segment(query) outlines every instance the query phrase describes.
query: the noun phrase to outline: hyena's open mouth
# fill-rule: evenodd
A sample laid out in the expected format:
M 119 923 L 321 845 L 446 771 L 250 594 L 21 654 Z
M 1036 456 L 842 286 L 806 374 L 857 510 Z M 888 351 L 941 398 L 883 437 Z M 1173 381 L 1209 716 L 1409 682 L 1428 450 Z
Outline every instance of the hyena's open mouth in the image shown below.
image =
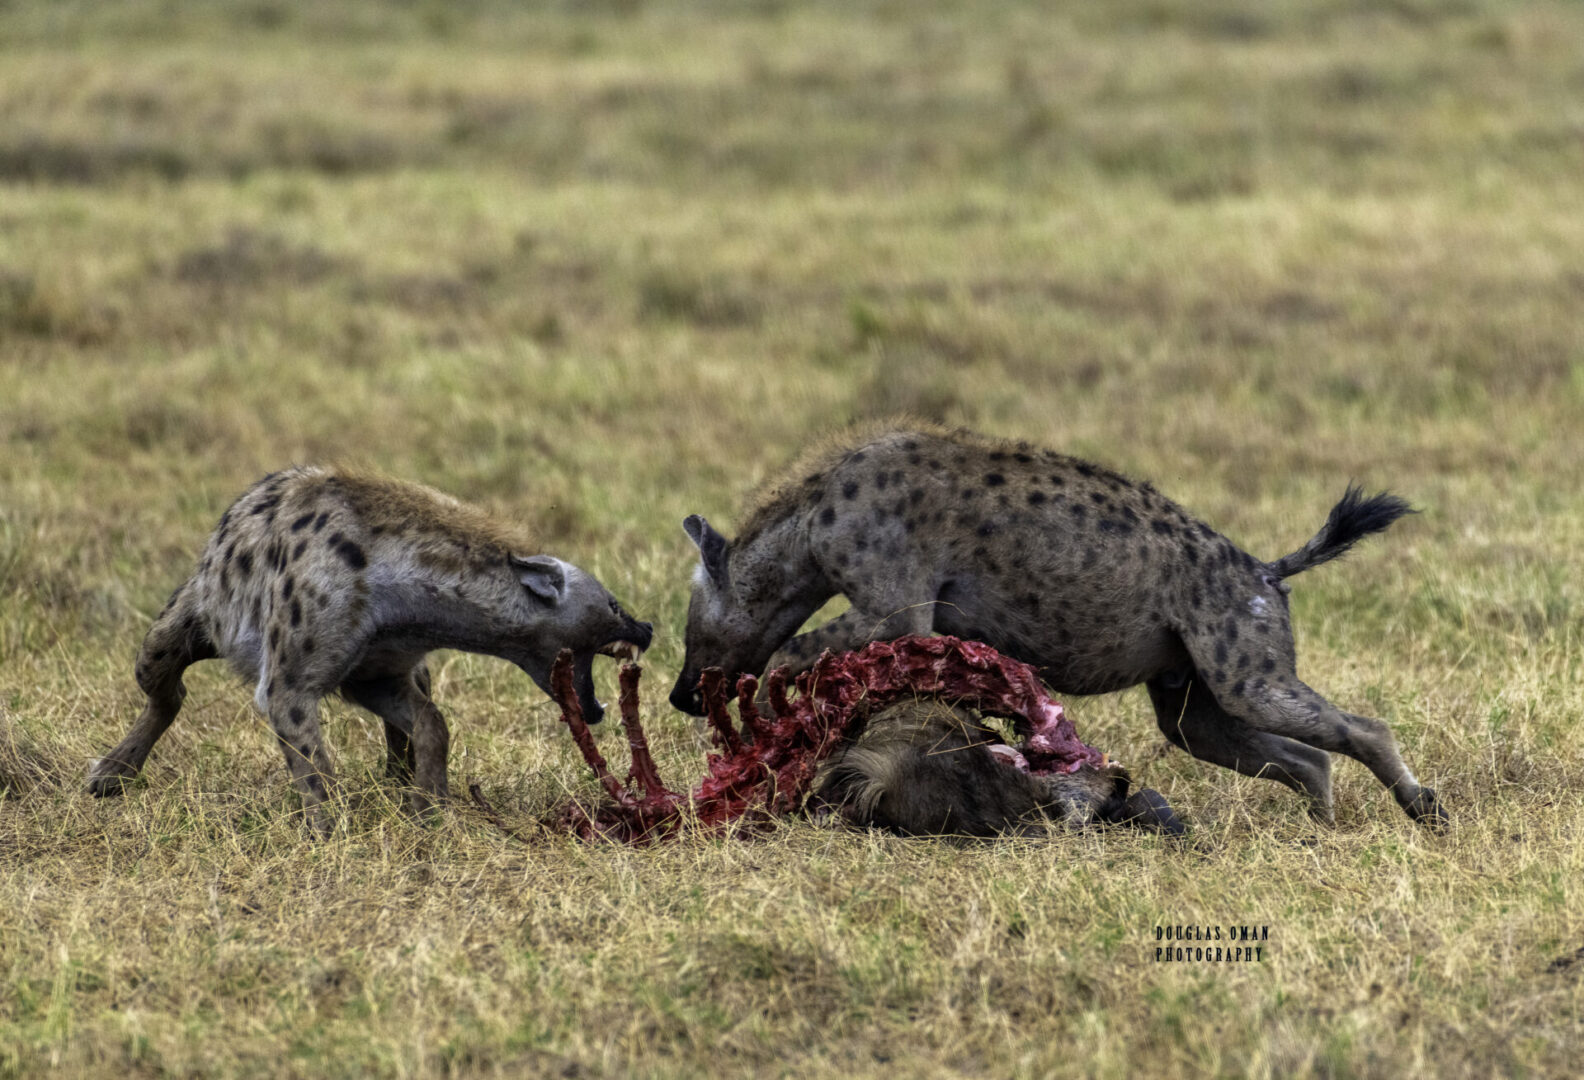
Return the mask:
M 597 654 L 610 657 L 629 662 L 636 662 L 641 659 L 646 648 L 635 642 L 623 639 L 617 639 L 595 649 Z

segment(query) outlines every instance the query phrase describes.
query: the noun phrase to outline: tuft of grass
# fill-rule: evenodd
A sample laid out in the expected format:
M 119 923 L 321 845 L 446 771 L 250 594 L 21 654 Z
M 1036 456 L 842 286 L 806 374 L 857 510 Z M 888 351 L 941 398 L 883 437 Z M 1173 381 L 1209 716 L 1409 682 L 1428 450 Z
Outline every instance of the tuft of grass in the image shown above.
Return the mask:
M 1584 1051 L 1581 744 L 1584 365 L 1584 159 L 1576 103 L 1584 14 L 1567 5 L 1131 0 L 1089 3 L 451 5 L 13 1 L 0 15 L 0 1077 L 195 1074 L 224 1076 L 751 1075 L 1571 1075 Z M 342 781 L 335 838 L 308 842 L 275 744 L 222 664 L 194 667 L 184 711 L 124 798 L 97 802 L 77 790 L 89 760 L 116 742 L 141 705 L 130 669 L 140 637 L 236 492 L 287 461 L 361 461 L 517 515 L 656 626 L 645 719 L 668 777 L 699 776 L 705 740 L 661 693 L 679 667 L 692 551 L 678 523 L 700 511 L 731 533 L 742 497 L 831 426 L 900 411 L 1037 441 L 1146 477 L 1257 555 L 1273 558 L 1310 536 L 1349 480 L 1402 493 L 1424 512 L 1294 585 L 1303 677 L 1346 708 L 1383 717 L 1456 817 L 1447 837 L 1417 833 L 1361 767 L 1337 762 L 1338 827 L 1316 832 L 1286 789 L 1194 762 L 1163 742 L 1141 691 L 1068 702 L 1078 727 L 1196 825 L 1190 845 L 1110 832 L 962 847 L 791 823 L 761 843 L 695 838 L 653 850 L 508 839 L 461 802 L 434 824 L 411 822 L 383 782 L 380 725 L 339 704 L 325 719 Z M 453 724 L 452 786 L 474 777 L 508 820 L 527 829 L 568 794 L 595 790 L 541 693 L 498 662 L 445 653 L 434 660 L 437 699 Z M 1157 926 L 1269 925 L 1261 964 L 1156 964 Z

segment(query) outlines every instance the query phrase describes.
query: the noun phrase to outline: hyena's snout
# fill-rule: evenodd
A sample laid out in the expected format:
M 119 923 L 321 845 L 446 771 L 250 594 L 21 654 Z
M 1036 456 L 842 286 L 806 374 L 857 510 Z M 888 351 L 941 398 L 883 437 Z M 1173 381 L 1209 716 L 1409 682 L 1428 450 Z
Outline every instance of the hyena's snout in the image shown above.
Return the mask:
M 670 704 L 678 710 L 688 715 L 701 716 L 705 715 L 699 675 L 684 671 L 679 677 L 669 697 Z

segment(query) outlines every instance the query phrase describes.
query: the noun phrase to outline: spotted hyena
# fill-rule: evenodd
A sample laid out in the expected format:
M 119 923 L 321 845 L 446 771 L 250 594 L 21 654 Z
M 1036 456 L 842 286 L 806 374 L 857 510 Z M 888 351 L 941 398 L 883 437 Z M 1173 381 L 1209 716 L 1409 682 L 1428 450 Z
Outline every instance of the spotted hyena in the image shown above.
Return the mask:
M 112 794 L 140 770 L 152 747 L 176 717 L 185 694 L 181 675 L 196 661 L 221 657 L 256 688 L 253 701 L 273 727 L 313 824 L 322 833 L 329 826 L 322 807 L 332 769 L 319 732 L 318 701 L 333 691 L 382 718 L 388 742 L 387 773 L 415 785 L 415 805 L 446 796 L 447 725 L 431 699 L 426 653 L 445 647 L 496 656 L 516 664 L 547 691 L 550 666 L 561 648 L 574 650 L 577 690 L 587 717 L 600 718 L 591 673 L 593 654 L 625 655 L 648 647 L 653 630 L 629 616 L 596 578 L 557 558 L 540 553 L 527 532 L 429 488 L 344 470 L 303 466 L 270 475 L 251 487 L 225 512 L 206 546 L 195 574 L 176 590 L 145 638 L 134 672 L 148 703 L 124 740 L 91 767 L 87 787 L 96 795 Z
M 1329 752 L 1347 754 L 1365 763 L 1412 818 L 1436 825 L 1446 821 L 1435 795 L 1409 772 L 1385 723 L 1341 711 L 1297 677 L 1286 578 L 1343 554 L 1353 543 L 1412 511 L 1403 500 L 1384 494 L 1367 499 L 1351 486 L 1306 546 L 1273 562 L 1257 560 L 1152 488 L 1097 465 L 1029 445 L 919 426 L 857 435 L 816 449 L 760 498 L 731 542 L 696 515 L 683 525 L 702 553 L 688 612 L 685 663 L 670 700 L 681 710 L 699 712 L 698 677 L 705 667 L 721 666 L 732 676 L 783 664 L 802 671 L 826 648 L 844 651 L 870 640 L 936 631 L 979 640 L 1035 666 L 1054 691 L 1072 694 L 1101 694 L 1145 683 L 1166 738 L 1197 757 L 1251 775 L 1274 779 L 1308 795 L 1317 818 L 1333 820 Z M 837 593 L 851 601 L 851 610 L 814 632 L 792 636 L 810 615 Z

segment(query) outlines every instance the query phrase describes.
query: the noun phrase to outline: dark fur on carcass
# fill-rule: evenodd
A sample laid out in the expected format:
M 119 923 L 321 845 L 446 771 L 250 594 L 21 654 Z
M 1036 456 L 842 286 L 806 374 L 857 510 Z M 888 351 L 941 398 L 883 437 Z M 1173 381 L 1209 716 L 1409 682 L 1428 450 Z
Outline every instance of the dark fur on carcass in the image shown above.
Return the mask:
M 1097 823 L 1128 824 L 1177 836 L 1186 831 L 1159 793 L 1146 788 L 1129 795 L 1129 776 L 1121 764 L 1082 765 L 1074 772 L 1021 771 L 1000 735 L 969 711 L 936 698 L 922 697 L 895 703 L 869 718 L 827 761 L 815 781 L 814 803 L 861 827 L 876 827 L 906 835 L 952 835 L 978 837 L 1039 834 L 1055 820 L 1080 826 Z

